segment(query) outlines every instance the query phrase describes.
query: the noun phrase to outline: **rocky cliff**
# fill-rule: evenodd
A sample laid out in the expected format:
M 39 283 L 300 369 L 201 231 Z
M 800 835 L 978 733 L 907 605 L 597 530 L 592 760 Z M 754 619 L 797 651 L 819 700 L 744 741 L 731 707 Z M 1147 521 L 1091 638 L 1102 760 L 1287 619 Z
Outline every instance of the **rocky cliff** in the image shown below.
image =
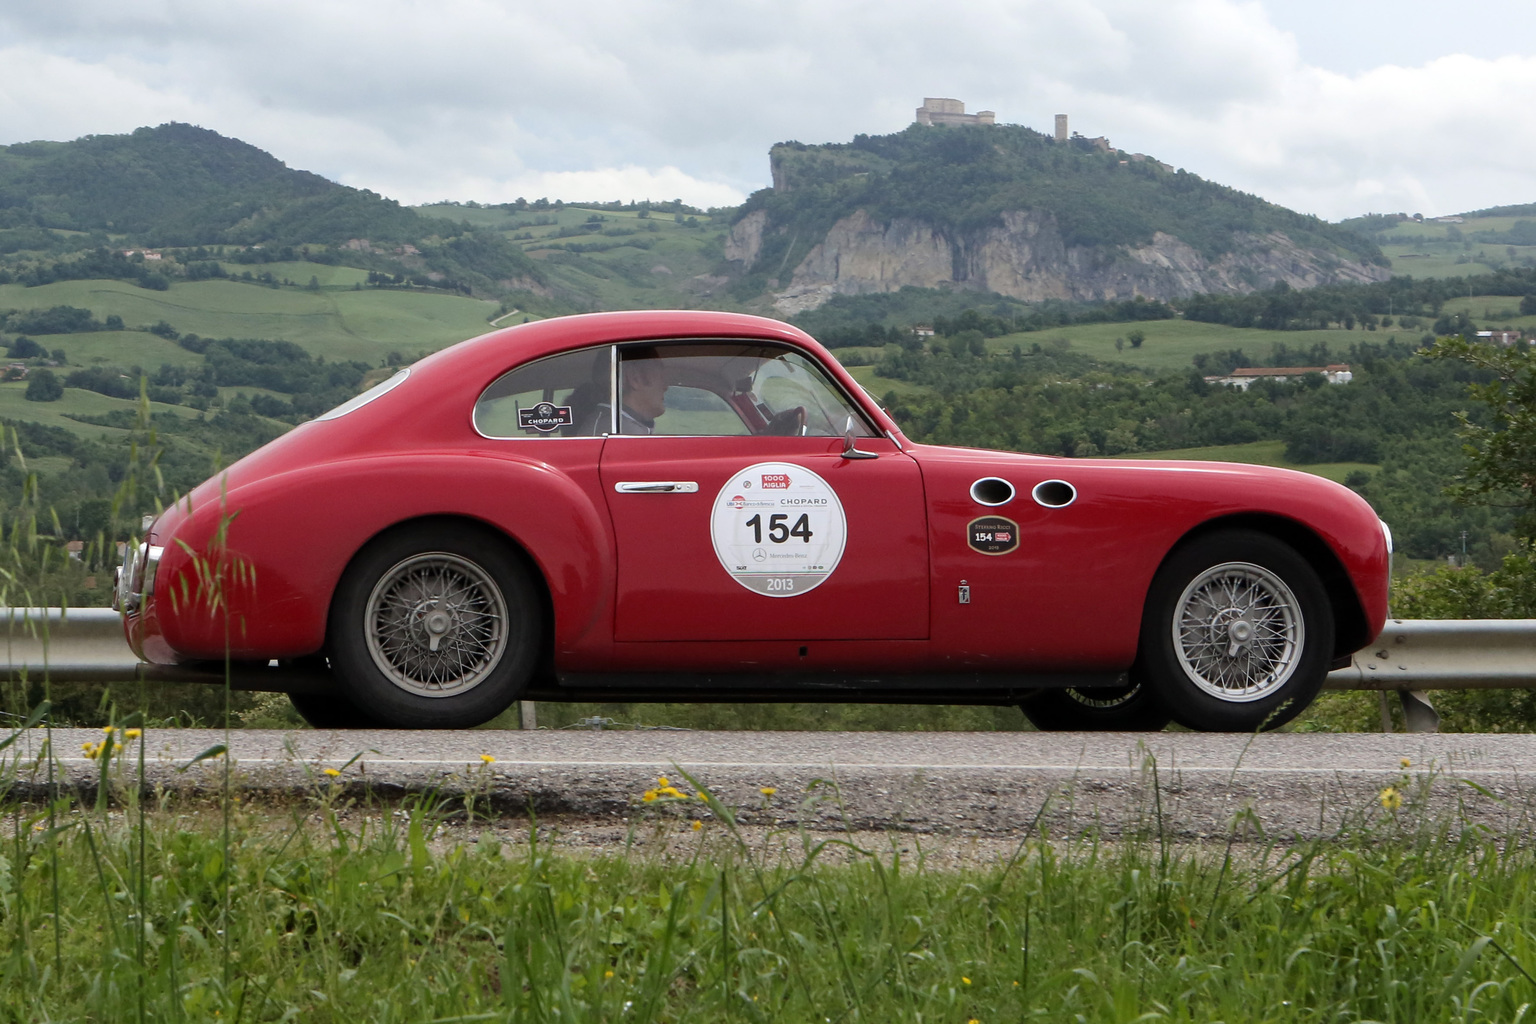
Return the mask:
M 775 307 L 786 316 L 816 307 L 834 295 L 891 292 L 904 286 L 961 288 L 995 292 L 1029 301 L 1052 299 L 1090 301 L 1142 297 L 1169 301 L 1199 293 L 1244 293 L 1283 283 L 1297 289 L 1332 283 L 1386 280 L 1389 270 L 1324 248 L 1303 246 L 1281 231 L 1235 232 L 1226 251 L 1210 258 L 1172 234 L 1157 230 L 1146 245 L 1086 246 L 1067 244 L 1053 212 L 1038 210 L 1005 210 L 993 225 L 966 231 L 942 228 L 915 218 L 879 218 L 860 208 L 838 220 L 796 265 L 787 286 L 773 293 Z M 782 277 L 784 267 L 760 266 L 767 234 L 789 228 L 773 226 L 765 210 L 751 211 L 731 229 L 724 256 L 746 274 L 758 269 Z

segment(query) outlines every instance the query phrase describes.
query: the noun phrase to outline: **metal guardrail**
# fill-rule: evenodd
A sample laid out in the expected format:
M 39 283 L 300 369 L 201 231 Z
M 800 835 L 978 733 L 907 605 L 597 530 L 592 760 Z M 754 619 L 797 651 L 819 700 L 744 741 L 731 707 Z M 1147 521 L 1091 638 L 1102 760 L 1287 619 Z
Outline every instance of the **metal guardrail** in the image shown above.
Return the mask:
M 1385 731 L 1391 731 L 1385 694 L 1398 693 L 1409 731 L 1436 731 L 1439 719 L 1425 693 L 1430 690 L 1536 687 L 1536 620 L 1391 620 L 1374 645 L 1357 653 L 1349 666 L 1330 673 L 1326 689 L 1381 691 Z M 56 682 L 181 682 L 223 685 L 226 677 L 223 665 L 203 669 L 149 665 L 138 661 L 125 642 L 119 613 L 110 609 L 0 608 L 8 675 L 11 679 L 47 677 Z M 328 676 L 270 665 L 231 665 L 228 679 L 233 689 L 287 692 L 323 692 Z M 533 709 L 525 707 L 524 724 L 531 723 Z
M 126 643 L 120 612 L 103 608 L 0 608 L 0 643 L 4 644 L 5 664 L 3 670 L 11 680 L 47 678 L 54 682 L 135 682 L 225 684 L 225 666 L 217 664 L 201 667 L 163 666 L 140 662 Z M 233 689 L 256 691 L 325 692 L 329 687 L 328 677 L 323 673 L 241 663 L 229 666 L 228 681 Z

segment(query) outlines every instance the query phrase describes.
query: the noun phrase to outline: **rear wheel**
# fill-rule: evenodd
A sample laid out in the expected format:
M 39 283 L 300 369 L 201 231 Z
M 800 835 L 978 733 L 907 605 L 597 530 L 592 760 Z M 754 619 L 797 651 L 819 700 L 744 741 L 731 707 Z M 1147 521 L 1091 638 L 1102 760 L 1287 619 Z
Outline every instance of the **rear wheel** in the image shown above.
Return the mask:
M 1273 729 L 1305 710 L 1322 686 L 1332 659 L 1334 625 L 1331 604 L 1315 570 L 1288 545 L 1258 531 L 1230 530 L 1200 538 L 1172 556 L 1153 581 L 1144 615 L 1138 662 L 1131 676 L 1148 684 L 1181 725 L 1205 731 L 1249 731 Z
M 481 724 L 507 708 L 525 687 L 536 665 L 543 628 L 543 614 L 531 573 L 502 537 L 480 527 L 425 524 L 392 531 L 363 549 L 345 573 L 333 602 L 328 641 L 331 664 L 347 700 L 381 725 L 402 728 L 463 728 Z
M 1025 717 L 1040 731 L 1158 731 L 1168 724 L 1172 717 L 1148 687 L 1138 682 L 1119 687 L 1051 689 L 1042 691 L 1020 705 Z

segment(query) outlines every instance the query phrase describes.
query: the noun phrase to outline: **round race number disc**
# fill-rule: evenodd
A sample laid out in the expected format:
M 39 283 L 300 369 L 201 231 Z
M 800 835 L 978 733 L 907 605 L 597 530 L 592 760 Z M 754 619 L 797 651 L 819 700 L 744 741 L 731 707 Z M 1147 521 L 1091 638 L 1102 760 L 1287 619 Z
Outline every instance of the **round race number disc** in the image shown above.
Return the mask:
M 846 517 L 836 493 L 818 474 L 795 464 L 758 463 L 737 472 L 727 482 L 713 502 L 710 527 L 714 549 L 723 568 L 744 588 L 771 597 L 793 597 L 813 590 L 834 571 L 843 554 L 846 540 Z

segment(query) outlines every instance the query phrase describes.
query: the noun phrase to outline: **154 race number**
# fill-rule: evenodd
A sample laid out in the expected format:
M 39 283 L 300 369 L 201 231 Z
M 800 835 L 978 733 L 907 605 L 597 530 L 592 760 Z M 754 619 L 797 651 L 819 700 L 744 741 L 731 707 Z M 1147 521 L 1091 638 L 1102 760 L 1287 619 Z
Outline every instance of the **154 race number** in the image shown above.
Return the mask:
M 714 548 L 721 565 L 741 586 L 768 597 L 792 597 L 812 591 L 835 570 L 846 544 L 846 515 L 836 494 L 823 478 L 802 466 L 780 463 L 759 463 L 738 471 L 719 492 L 712 507 L 710 528 Z

